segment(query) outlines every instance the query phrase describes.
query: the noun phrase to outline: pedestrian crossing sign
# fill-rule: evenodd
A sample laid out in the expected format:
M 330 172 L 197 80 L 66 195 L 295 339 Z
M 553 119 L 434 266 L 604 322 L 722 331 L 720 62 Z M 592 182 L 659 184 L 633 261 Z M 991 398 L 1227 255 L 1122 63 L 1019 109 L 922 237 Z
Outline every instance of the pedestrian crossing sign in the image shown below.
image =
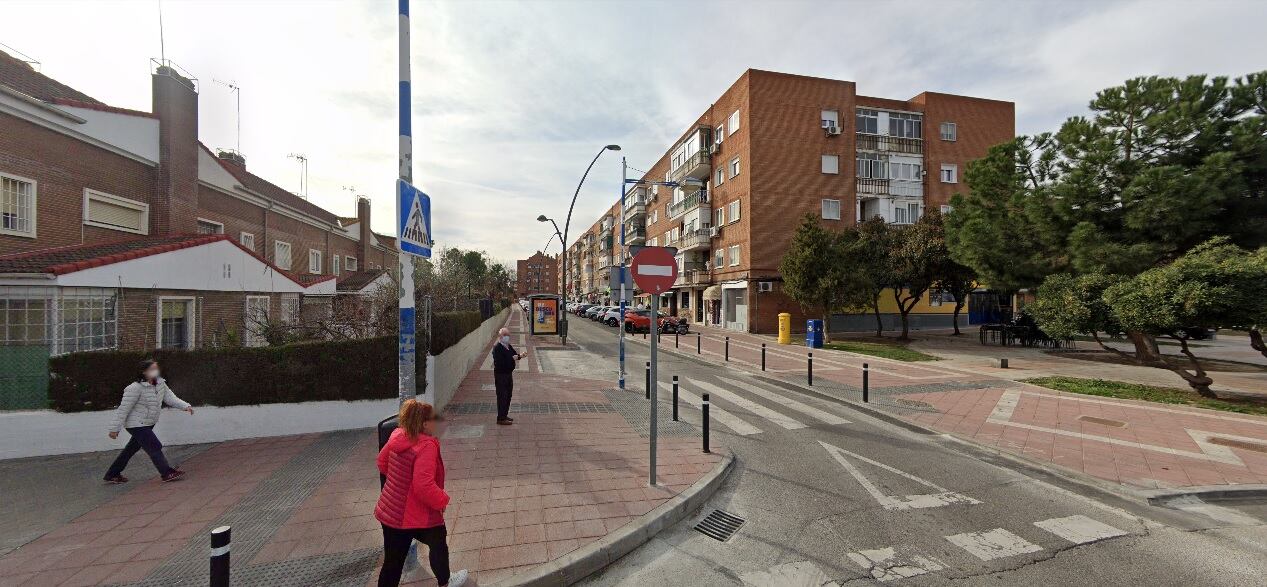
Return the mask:
M 402 179 L 398 179 L 397 188 L 398 248 L 403 252 L 423 257 L 430 258 L 433 241 L 430 236 L 431 232 L 431 212 L 429 196 Z

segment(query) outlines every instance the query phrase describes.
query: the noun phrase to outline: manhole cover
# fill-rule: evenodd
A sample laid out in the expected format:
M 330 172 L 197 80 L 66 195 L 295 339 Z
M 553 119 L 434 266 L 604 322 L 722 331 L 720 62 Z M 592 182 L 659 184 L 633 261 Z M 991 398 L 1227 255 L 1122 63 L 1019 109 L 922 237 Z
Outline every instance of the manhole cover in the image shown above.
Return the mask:
M 933 408 L 933 406 L 929 403 L 917 400 L 899 398 L 894 400 L 895 404 L 906 407 L 925 409 Z
M 1080 415 L 1077 419 L 1084 422 L 1099 424 L 1114 427 L 1124 427 L 1128 424 L 1126 422 L 1090 416 L 1084 415 Z
M 714 510 L 694 527 L 698 531 L 716 540 L 724 542 L 730 539 L 746 521 L 745 519 L 721 510 Z

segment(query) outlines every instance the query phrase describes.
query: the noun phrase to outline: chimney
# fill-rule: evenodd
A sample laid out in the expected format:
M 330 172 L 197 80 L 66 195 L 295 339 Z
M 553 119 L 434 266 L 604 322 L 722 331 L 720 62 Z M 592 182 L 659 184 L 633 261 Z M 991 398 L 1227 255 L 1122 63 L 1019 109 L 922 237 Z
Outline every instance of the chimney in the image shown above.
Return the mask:
M 358 270 L 365 270 L 368 266 L 371 246 L 373 239 L 370 224 L 371 217 L 370 202 L 368 198 L 361 197 L 357 201 L 357 215 L 360 232 L 360 258 L 358 261 Z
M 237 166 L 245 170 L 246 168 L 244 155 L 232 149 L 219 149 L 217 152 L 217 156 L 220 160 Z
M 195 80 L 181 74 L 167 61 L 159 65 L 152 75 L 152 91 L 153 111 L 160 121 L 160 163 L 156 174 L 155 195 L 150 207 L 151 234 L 158 236 L 197 232 L 198 197 L 197 192 L 199 146 L 198 141 L 198 96 Z

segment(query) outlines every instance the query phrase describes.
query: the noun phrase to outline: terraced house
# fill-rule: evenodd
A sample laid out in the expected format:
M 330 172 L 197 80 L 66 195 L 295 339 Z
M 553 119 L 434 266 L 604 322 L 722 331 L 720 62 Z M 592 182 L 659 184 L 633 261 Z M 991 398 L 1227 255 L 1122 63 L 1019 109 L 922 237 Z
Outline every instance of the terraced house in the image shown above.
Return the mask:
M 12 391 L 22 380 L 39 387 L 48 355 L 103 349 L 192 348 L 221 344 L 262 345 L 261 325 L 273 321 L 294 323 L 327 317 L 338 292 L 357 294 L 395 264 L 395 240 L 370 231 L 370 201 L 361 198 L 355 217 L 340 217 L 248 171 L 245 157 L 233 151 L 212 152 L 198 140 L 198 81 L 169 63 L 156 63 L 152 73 L 152 110 L 142 111 L 113 107 L 44 75 L 26 63 L 0 52 L 0 372 L 0 386 Z
M 642 178 L 649 182 L 672 182 L 680 187 L 636 186 L 573 244 L 565 277 L 570 297 L 597 300 L 610 296 L 605 281 L 588 277 L 606 261 L 594 244 L 613 234 L 619 255 L 619 222 L 625 222 L 626 243 L 676 247 L 680 272 L 674 294 L 664 297 L 661 307 L 695 322 L 744 331 L 775 332 L 779 313 L 788 311 L 803 329 L 804 318 L 798 305 L 783 294 L 778 265 L 802 216 L 817 213 L 828 228 L 877 216 L 896 224 L 912 224 L 930 207 L 947 209 L 951 196 L 960 189 L 966 163 L 985 155 L 989 147 L 1014 138 L 1014 105 L 1010 102 L 929 92 L 904 100 L 858 95 L 854 82 L 749 69 L 698 117 Z M 920 326 L 949 325 L 952 307 L 933 295 L 916 306 L 912 319 Z M 861 322 L 844 315 L 833 317 L 833 329 L 842 329 Z

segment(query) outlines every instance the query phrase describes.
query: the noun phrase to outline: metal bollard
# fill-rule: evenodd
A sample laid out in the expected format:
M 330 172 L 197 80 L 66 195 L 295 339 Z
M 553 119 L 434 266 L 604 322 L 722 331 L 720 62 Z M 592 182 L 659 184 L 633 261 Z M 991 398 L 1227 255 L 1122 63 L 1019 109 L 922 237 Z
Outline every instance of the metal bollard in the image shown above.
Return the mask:
M 672 417 L 673 421 L 679 421 L 678 407 L 679 391 L 679 379 L 677 375 L 672 376 Z
M 729 336 L 725 337 L 725 352 L 724 350 L 725 361 L 729 361 Z
M 651 368 L 649 361 L 645 361 L 645 395 L 646 399 L 650 399 Z
M 705 393 L 702 397 L 702 421 L 703 443 L 703 453 L 710 453 L 709 432 L 709 394 Z
M 766 343 L 762 343 L 761 348 L 761 370 L 766 372 Z
M 210 587 L 230 587 L 230 540 L 231 528 L 227 526 L 221 526 L 211 530 L 210 542 L 211 546 L 210 555 Z
M 808 355 L 807 378 L 808 385 L 811 386 L 813 385 L 813 371 L 812 352 L 809 352 Z
M 675 349 L 679 348 L 680 340 L 679 342 L 680 337 L 680 333 L 675 330 L 674 335 L 675 333 Z
M 863 364 L 862 385 L 862 398 L 864 403 L 869 403 L 869 365 L 865 363 Z
M 702 354 L 701 347 L 701 339 L 702 335 L 699 333 L 697 333 L 697 354 Z

